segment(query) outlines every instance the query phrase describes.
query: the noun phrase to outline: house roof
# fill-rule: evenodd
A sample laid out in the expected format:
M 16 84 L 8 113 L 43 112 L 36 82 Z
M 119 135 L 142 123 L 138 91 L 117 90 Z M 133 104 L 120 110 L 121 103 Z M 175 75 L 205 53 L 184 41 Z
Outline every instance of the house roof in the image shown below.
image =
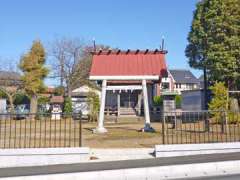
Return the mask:
M 90 92 L 94 92 L 100 96 L 101 94 L 101 92 L 97 89 L 91 87 L 87 85 L 84 85 L 80 87 L 73 90 L 71 94 L 72 94 L 73 98 L 75 96 L 88 96 L 86 95 Z
M 60 104 L 64 102 L 64 100 L 63 96 L 52 96 L 50 100 L 50 103 L 59 103 Z
M 196 84 L 199 83 L 199 80 L 193 75 L 191 71 L 182 69 L 183 70 L 174 69 L 176 70 L 169 70 L 169 71 L 176 83 L 192 84 Z
M 19 77 L 21 77 L 19 73 L 8 71 L 0 71 L 0 85 L 9 86 L 13 86 L 21 83 L 21 78 Z
M 167 70 L 165 58 L 166 51 L 161 51 L 156 49 L 155 51 L 148 50 L 142 51 L 138 50 L 134 51 L 129 50 L 125 51 L 117 50 L 119 51 L 100 51 L 93 54 L 93 60 L 90 73 L 90 79 L 94 76 L 163 76 L 166 74 Z
M 0 71 L 0 79 L 3 80 L 20 80 L 20 74 L 15 72 L 5 71 Z
M 204 75 L 202 75 L 197 79 L 202 82 L 203 80 L 204 82 Z

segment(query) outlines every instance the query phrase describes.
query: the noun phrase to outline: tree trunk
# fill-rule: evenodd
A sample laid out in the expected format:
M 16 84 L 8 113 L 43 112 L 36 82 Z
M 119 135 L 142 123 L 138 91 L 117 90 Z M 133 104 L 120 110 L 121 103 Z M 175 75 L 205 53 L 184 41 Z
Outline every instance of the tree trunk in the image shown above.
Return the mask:
M 35 118 L 37 111 L 37 95 L 32 95 L 30 103 L 30 107 L 31 119 L 35 119 Z
M 66 81 L 67 87 L 67 95 L 70 99 L 71 97 L 71 90 L 72 92 L 71 88 L 72 90 L 71 85 L 69 80 Z
M 14 108 L 13 97 L 10 95 L 8 95 L 8 99 L 10 104 L 10 113 L 14 113 L 15 112 Z

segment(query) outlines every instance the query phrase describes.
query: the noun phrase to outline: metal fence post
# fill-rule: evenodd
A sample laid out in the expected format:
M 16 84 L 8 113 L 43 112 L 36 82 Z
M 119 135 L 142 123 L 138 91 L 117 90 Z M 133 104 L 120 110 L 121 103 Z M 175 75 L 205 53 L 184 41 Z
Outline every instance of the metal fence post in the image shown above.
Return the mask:
M 223 135 L 224 131 L 224 124 L 225 120 L 224 119 L 223 112 L 221 112 L 221 132 Z
M 164 145 L 165 143 L 165 116 L 163 111 L 163 115 L 162 128 L 162 139 Z
M 82 118 L 80 118 L 80 130 L 79 134 L 80 132 L 80 136 L 79 143 L 80 147 L 82 147 Z
M 225 111 L 224 113 L 225 117 L 226 131 L 227 135 L 229 133 L 229 129 L 228 120 L 228 113 Z
M 204 112 L 208 115 L 203 117 L 205 117 L 205 132 L 209 132 L 210 128 L 209 130 L 209 120 L 208 111 Z

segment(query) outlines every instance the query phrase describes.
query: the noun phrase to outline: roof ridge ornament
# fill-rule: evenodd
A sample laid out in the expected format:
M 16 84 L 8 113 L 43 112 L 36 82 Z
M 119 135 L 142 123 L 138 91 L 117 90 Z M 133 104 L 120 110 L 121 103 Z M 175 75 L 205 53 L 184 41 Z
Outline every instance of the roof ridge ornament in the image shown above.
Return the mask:
M 149 51 L 149 49 L 146 49 L 144 53 L 145 54 L 147 54 Z
M 160 51 L 156 48 L 154 51 L 154 55 L 155 54 Z
M 96 52 L 92 51 L 91 54 L 96 55 L 109 55 L 113 54 L 117 55 L 122 54 L 145 54 L 143 55 L 152 54 L 167 54 L 168 52 L 169 51 L 165 50 L 158 49 L 157 48 L 153 50 L 148 49 L 142 50 L 138 49 L 134 50 L 129 49 L 125 50 L 118 49 L 114 50 L 115 49 L 110 49 L 106 50 L 100 49 L 97 51 Z

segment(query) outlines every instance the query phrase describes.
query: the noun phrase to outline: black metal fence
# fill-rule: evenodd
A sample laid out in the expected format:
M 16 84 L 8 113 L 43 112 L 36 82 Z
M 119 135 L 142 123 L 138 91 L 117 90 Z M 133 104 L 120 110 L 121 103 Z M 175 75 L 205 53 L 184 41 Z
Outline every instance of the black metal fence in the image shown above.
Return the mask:
M 200 112 L 192 111 L 177 111 L 173 112 L 162 112 L 162 122 L 161 120 L 162 127 L 162 144 L 175 144 L 196 143 L 204 143 L 227 142 L 235 142 L 240 141 L 240 113 L 236 112 L 212 111 L 198 111 Z
M 53 114 L 0 114 L 0 148 L 40 148 L 63 147 L 80 147 L 82 144 L 82 122 L 79 114 L 68 114 L 57 113 Z
M 0 114 L 0 148 L 40 148 L 63 147 L 78 147 L 82 146 L 82 120 L 80 114 L 68 114 L 57 113 L 53 114 Z M 160 137 L 156 143 L 161 144 L 175 144 L 198 143 L 232 142 L 236 142 L 240 141 L 240 113 L 236 112 L 210 111 L 186 111 L 162 112 L 157 110 L 155 111 L 151 111 L 151 120 L 153 125 L 157 132 L 154 136 Z M 138 124 L 143 123 L 140 118 Z M 143 115 L 140 111 L 136 113 Z

